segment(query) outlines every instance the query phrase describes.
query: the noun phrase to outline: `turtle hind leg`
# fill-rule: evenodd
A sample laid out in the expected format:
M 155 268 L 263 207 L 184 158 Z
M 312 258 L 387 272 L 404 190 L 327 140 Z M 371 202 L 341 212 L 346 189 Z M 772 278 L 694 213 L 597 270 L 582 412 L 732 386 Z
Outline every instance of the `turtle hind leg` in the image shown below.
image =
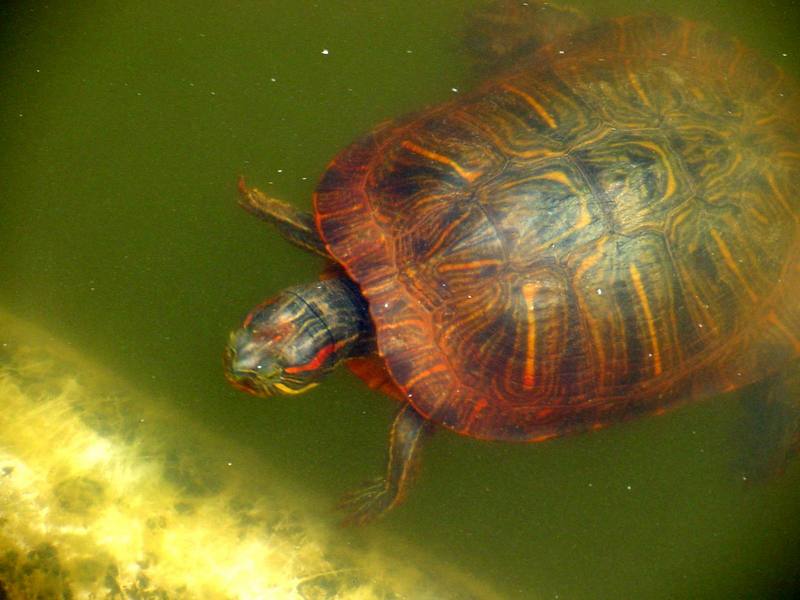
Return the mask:
M 343 497 L 338 507 L 345 512 L 344 525 L 360 525 L 376 520 L 403 501 L 418 469 L 422 439 L 430 424 L 409 404 L 405 404 L 397 415 L 391 428 L 389 444 L 389 455 L 386 475 L 371 481 Z
M 522 2 L 518 0 L 493 0 L 484 8 L 476 12 L 469 21 L 465 35 L 466 45 L 481 70 L 494 70 L 513 65 L 521 58 L 542 46 L 586 27 L 589 21 L 581 12 L 574 8 L 537 0 Z
M 746 481 L 762 481 L 781 473 L 800 449 L 800 360 L 793 362 L 789 370 L 755 386 L 746 392 L 742 400 L 746 416 L 740 436 L 741 456 L 738 457 L 736 466 Z
M 269 197 L 257 188 L 248 188 L 244 181 L 244 177 L 240 177 L 238 182 L 239 204 L 247 211 L 257 217 L 275 226 L 284 238 L 293 244 L 308 251 L 315 253 L 327 259 L 332 260 L 324 242 L 318 232 L 312 215 L 298 209 L 286 202 Z

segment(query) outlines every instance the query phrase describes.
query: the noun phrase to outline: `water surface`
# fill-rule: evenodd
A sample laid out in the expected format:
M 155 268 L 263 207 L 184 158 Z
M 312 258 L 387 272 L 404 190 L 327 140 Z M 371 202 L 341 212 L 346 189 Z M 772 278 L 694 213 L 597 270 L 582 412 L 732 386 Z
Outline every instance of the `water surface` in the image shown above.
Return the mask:
M 258 453 L 292 480 L 333 503 L 342 491 L 381 471 L 393 405 L 343 373 L 304 396 L 266 401 L 245 396 L 227 386 L 221 375 L 221 351 L 227 335 L 252 305 L 283 287 L 316 278 L 321 262 L 290 246 L 235 206 L 235 181 L 238 174 L 274 194 L 307 208 L 315 182 L 334 153 L 377 122 L 458 94 L 473 82 L 468 58 L 458 40 L 473 1 L 318 2 L 274 1 L 202 2 L 71 3 L 19 3 L 0 9 L 0 64 L 4 72 L 0 108 L 0 305 L 59 334 L 145 390 L 174 399 L 187 420 L 195 419 Z M 798 579 L 797 547 L 800 538 L 800 460 L 781 479 L 745 487 L 730 469 L 732 436 L 742 409 L 729 396 L 595 434 L 530 447 L 482 443 L 442 432 L 427 445 L 422 475 L 407 504 L 373 527 L 341 531 L 344 544 L 388 531 L 479 575 L 509 598 L 755 598 L 788 591 Z M 793 2 L 647 2 L 645 8 L 704 19 L 735 33 L 793 73 L 798 74 L 800 6 Z M 601 12 L 625 14 L 643 3 L 618 1 Z

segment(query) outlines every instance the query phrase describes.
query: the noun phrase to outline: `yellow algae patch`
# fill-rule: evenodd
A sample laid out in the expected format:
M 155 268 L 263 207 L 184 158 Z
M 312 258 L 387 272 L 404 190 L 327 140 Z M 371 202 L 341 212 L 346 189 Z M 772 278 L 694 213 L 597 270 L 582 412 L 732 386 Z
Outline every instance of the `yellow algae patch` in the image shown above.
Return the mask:
M 415 548 L 404 548 L 402 540 L 387 539 L 374 532 L 350 533 L 314 515 L 319 503 L 292 490 L 262 459 L 190 422 L 192 417 L 165 410 L 164 405 L 132 390 L 26 323 L 22 324 L 0 313 L 0 597 L 16 600 L 52 598 L 275 599 L 339 598 L 348 600 L 380 598 L 494 599 L 500 597 L 471 577 Z M 351 550 L 348 537 L 359 537 L 358 550 Z M 399 554 L 390 556 L 386 548 L 395 548 Z

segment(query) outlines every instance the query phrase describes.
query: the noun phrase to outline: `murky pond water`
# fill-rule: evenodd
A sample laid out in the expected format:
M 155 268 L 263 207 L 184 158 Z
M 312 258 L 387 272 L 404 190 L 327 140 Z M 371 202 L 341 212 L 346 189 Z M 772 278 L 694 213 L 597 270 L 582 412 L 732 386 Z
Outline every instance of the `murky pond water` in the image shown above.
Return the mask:
M 172 399 L 176 413 L 249 450 L 314 497 L 330 500 L 381 470 L 394 404 L 342 372 L 306 395 L 261 401 L 231 389 L 222 377 L 220 356 L 229 331 L 262 297 L 317 276 L 321 262 L 293 248 L 236 206 L 235 178 L 240 174 L 269 192 L 306 208 L 324 166 L 341 147 L 382 120 L 452 97 L 475 82 L 459 38 L 475 1 L 231 2 L 84 4 L 20 2 L 0 9 L 0 300 L 1 307 L 56 334 L 146 392 Z M 741 406 L 729 396 L 590 435 L 529 446 L 483 443 L 443 432 L 429 441 L 420 478 L 407 503 L 384 520 L 364 529 L 338 530 L 343 545 L 357 544 L 360 538 L 401 540 L 479 578 L 505 598 L 733 598 L 787 594 L 800 579 L 800 459 L 780 479 L 744 487 L 730 468 Z M 737 2 L 617 2 L 602 9 L 581 3 L 593 15 L 655 10 L 706 20 L 735 33 L 796 76 L 800 74 L 799 5 L 795 2 Z M 338 515 L 321 510 L 317 517 L 334 522 Z M 218 460 L 236 463 L 233 451 Z

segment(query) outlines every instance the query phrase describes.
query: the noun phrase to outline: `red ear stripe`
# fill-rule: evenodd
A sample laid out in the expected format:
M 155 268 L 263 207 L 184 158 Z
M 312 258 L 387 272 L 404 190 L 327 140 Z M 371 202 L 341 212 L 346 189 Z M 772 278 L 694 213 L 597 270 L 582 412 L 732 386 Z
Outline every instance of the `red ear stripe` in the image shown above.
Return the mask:
M 321 348 L 312 360 L 306 364 L 293 367 L 288 367 L 284 370 L 290 374 L 295 373 L 318 369 L 324 362 L 334 351 L 337 345 L 332 343 Z

